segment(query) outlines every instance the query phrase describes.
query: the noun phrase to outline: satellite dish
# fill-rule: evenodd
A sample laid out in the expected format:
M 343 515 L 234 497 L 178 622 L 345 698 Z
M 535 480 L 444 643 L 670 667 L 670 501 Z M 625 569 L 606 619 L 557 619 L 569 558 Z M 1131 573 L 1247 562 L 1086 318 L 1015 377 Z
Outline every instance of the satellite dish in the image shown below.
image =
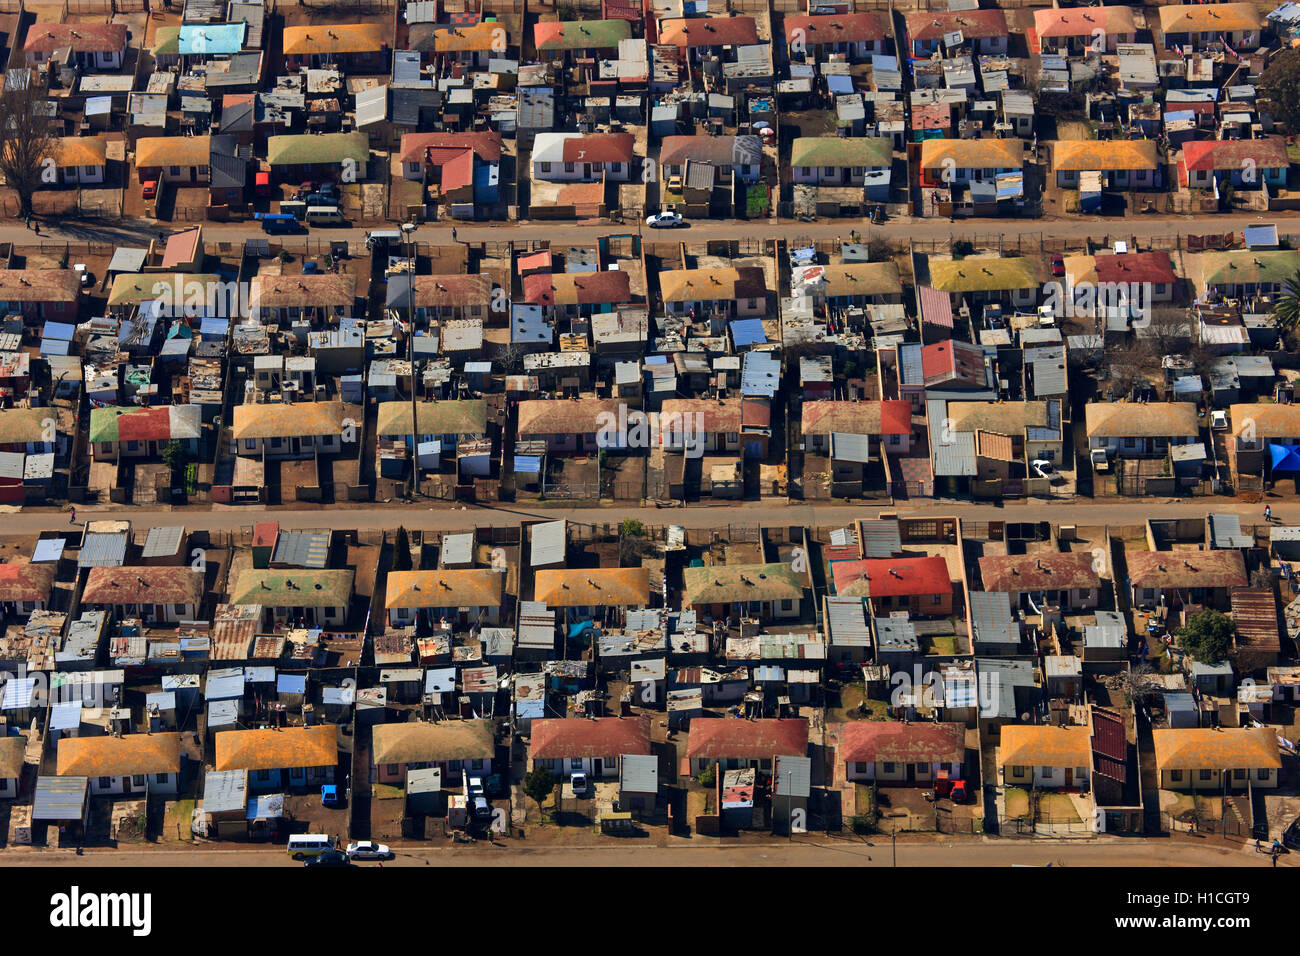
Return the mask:
M 1023 723 L 1029 723 L 1030 719 L 1030 713 L 1025 713 L 1020 716 Z

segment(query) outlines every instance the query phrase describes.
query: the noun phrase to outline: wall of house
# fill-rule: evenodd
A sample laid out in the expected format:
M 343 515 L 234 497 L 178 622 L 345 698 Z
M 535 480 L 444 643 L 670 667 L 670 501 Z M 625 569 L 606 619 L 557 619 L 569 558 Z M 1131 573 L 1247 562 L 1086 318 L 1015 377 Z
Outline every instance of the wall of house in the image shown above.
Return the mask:
M 1160 788 L 1179 791 L 1195 791 L 1204 790 L 1220 792 L 1224 789 L 1221 769 L 1198 770 L 1168 770 L 1161 768 L 1160 773 Z M 1277 769 L 1251 769 L 1243 772 L 1248 774 L 1250 787 L 1269 789 L 1277 788 L 1279 781 Z M 1237 771 L 1231 771 L 1229 782 L 1231 789 L 1245 789 L 1247 782 L 1246 777 L 1238 775 Z
M 178 793 L 179 771 L 159 774 L 104 777 L 89 777 L 89 786 L 91 795 L 100 795 L 143 794 L 147 786 L 151 793 L 169 795 Z
M 312 789 L 328 783 L 333 783 L 335 778 L 335 766 L 324 767 L 248 770 L 248 787 L 251 791 L 268 792 L 287 787 L 293 789 Z
M 496 626 L 500 619 L 500 610 L 498 606 L 475 606 L 463 613 L 460 606 L 436 608 L 389 608 L 389 622 L 398 627 L 414 624 L 420 611 L 424 611 L 424 620 L 437 620 L 442 619 L 465 626 L 481 623 L 488 626 Z
M 846 777 L 850 780 L 872 781 L 887 785 L 894 784 L 903 785 L 912 784 L 920 786 L 931 785 L 941 770 L 947 770 L 950 779 L 961 779 L 963 767 L 962 763 L 930 762 L 909 763 L 899 762 L 864 762 L 846 761 Z
M 560 781 L 567 781 L 572 773 L 584 773 L 590 778 L 606 779 L 619 776 L 620 756 L 610 756 L 601 758 L 570 758 L 529 760 L 533 767 L 545 767 L 551 770 Z M 598 774 L 595 766 L 600 763 L 600 771 Z
M 467 770 L 472 774 L 481 774 L 486 777 L 492 774 L 492 758 L 465 760 L 443 760 L 415 761 L 404 764 L 394 764 L 372 765 L 372 781 L 405 788 L 408 771 L 436 767 L 441 768 L 444 787 L 449 783 L 453 784 L 460 780 L 463 772 Z

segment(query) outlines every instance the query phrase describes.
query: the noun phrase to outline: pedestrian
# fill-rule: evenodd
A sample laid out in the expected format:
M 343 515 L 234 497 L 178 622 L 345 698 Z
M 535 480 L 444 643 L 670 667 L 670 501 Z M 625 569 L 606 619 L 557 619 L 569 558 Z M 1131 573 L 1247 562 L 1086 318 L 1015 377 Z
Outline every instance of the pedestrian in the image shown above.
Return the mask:
M 1264 520 L 1267 522 L 1271 522 L 1271 505 L 1266 505 L 1264 512 Z
M 36 235 L 40 236 L 40 226 L 38 221 L 33 221 L 33 229 Z
M 1278 859 L 1279 855 L 1275 847 L 1271 855 L 1272 861 L 1272 865 L 1275 869 L 1278 864 Z
M 30 230 L 32 225 L 32 219 L 29 213 L 28 215 L 25 216 L 25 228 Z
M 70 509 L 70 524 L 75 524 L 76 520 L 76 511 L 75 507 Z
M 457 230 L 454 226 L 451 231 L 451 237 L 455 243 L 457 240 Z

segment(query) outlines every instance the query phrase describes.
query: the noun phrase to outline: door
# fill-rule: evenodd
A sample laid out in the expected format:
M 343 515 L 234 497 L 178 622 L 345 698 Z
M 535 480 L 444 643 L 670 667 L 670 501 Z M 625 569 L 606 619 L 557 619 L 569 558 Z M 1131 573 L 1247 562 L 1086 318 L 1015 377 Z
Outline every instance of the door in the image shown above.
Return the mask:
M 599 778 L 603 776 L 603 758 L 594 758 L 593 763 L 593 776 Z
M 1073 785 L 1073 767 L 1066 767 L 1064 770 L 1064 785 L 1068 788 Z

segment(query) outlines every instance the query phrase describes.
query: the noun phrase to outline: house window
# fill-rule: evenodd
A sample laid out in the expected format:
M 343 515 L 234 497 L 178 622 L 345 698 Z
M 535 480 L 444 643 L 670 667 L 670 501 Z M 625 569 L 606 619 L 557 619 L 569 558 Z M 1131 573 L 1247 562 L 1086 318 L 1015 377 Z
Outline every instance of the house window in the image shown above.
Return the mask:
M 1181 782 L 1182 778 L 1182 770 L 1171 770 L 1169 774 L 1171 782 Z
M 582 758 L 570 758 L 570 768 L 573 770 L 581 770 L 582 766 Z
M 162 785 L 167 784 L 168 780 L 168 774 L 164 773 L 159 773 L 155 775 L 155 783 Z
M 400 764 L 388 764 L 387 767 L 387 772 L 391 775 L 395 775 L 400 773 Z
M 786 611 L 792 610 L 793 606 L 793 603 L 791 599 L 782 599 L 780 603 L 781 610 Z
M 801 167 L 803 176 L 811 176 L 813 171 L 811 167 Z
M 146 784 L 146 775 L 142 774 L 138 774 L 132 776 L 132 782 L 133 786 L 142 787 Z
M 102 776 L 98 778 L 98 786 L 102 789 L 109 789 L 112 785 L 112 780 L 110 777 Z
M 550 172 L 552 163 L 546 162 L 542 162 L 540 165 L 542 172 Z
M 244 443 L 245 449 L 251 451 L 256 448 L 256 439 L 246 439 Z
M 175 177 L 179 177 L 181 173 L 181 167 L 177 166 L 170 166 L 169 169 L 169 175 Z
M 575 164 L 571 162 L 566 162 L 564 165 L 565 169 L 563 170 L 567 173 L 573 173 L 575 169 Z
M 1247 776 L 1247 771 L 1244 769 L 1233 769 L 1233 778 L 1239 780 L 1245 780 Z
M 895 772 L 895 763 L 886 761 L 883 765 L 883 773 L 887 774 L 891 774 Z
M 1204 781 L 1208 781 L 1212 779 L 1213 771 L 1208 769 L 1203 769 L 1198 771 L 1199 780 Z
M 185 615 L 187 612 L 187 605 L 183 604 L 176 604 L 172 607 L 174 608 L 174 613 L 178 615 Z
M 471 759 L 470 764 L 470 770 L 483 770 L 484 761 L 481 759 Z
M 932 598 L 932 605 L 938 606 L 943 604 L 943 595 L 934 595 Z
M 1270 772 L 1266 769 L 1257 769 L 1256 779 L 1260 781 L 1267 781 L 1270 777 Z
M 824 174 L 828 176 L 834 175 L 835 171 L 835 167 L 829 166 L 824 167 Z

